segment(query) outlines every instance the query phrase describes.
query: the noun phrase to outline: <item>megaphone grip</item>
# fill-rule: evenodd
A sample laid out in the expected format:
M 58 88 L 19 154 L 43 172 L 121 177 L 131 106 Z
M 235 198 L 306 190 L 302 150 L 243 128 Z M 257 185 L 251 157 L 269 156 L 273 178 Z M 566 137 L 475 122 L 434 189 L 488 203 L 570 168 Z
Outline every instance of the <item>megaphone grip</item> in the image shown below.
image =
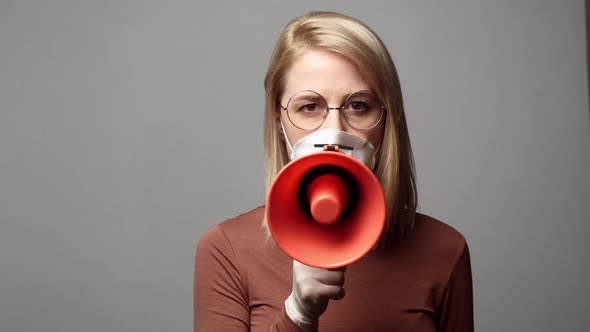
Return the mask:
M 335 175 L 331 174 L 326 174 L 320 176 L 313 180 L 308 189 L 309 206 L 311 214 L 314 220 L 321 224 L 328 225 L 338 221 L 348 202 L 349 198 L 348 188 L 342 179 Z

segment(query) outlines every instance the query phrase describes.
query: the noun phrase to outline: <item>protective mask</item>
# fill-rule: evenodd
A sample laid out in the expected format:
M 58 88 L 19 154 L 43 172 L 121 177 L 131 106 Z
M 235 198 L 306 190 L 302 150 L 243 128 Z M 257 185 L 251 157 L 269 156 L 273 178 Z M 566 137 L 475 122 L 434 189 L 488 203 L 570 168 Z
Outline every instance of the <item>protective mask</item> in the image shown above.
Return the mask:
M 317 131 L 303 138 L 292 146 L 285 135 L 287 143 L 292 152 L 289 158 L 292 160 L 305 155 L 316 152 L 323 151 L 325 145 L 338 145 L 340 151 L 360 161 L 373 171 L 375 164 L 375 149 L 369 141 L 349 133 L 330 128 L 326 128 Z M 283 133 L 285 132 L 283 128 Z

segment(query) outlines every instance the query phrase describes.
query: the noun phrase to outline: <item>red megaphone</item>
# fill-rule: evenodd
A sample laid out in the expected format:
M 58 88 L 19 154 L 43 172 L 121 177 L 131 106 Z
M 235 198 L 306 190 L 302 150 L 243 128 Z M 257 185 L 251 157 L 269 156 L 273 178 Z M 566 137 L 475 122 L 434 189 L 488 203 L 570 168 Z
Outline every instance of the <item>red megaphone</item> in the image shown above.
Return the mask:
M 300 157 L 286 165 L 278 174 L 271 186 L 267 197 L 266 212 L 267 223 L 274 240 L 285 253 L 301 263 L 319 268 L 333 269 L 349 265 L 363 256 L 375 245 L 383 229 L 385 222 L 386 210 L 383 192 L 378 180 L 370 169 L 359 161 L 341 152 L 331 151 L 323 151 Z

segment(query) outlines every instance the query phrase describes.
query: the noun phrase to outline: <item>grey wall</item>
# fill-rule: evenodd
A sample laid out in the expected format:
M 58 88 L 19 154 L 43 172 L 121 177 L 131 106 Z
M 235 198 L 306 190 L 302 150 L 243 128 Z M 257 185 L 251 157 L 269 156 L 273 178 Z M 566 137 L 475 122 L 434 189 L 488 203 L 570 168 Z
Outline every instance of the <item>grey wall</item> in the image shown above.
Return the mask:
M 139 1 L 0 1 L 0 330 L 18 332 L 45 331 L 187 331 L 192 329 L 192 281 L 194 249 L 201 234 L 213 224 L 264 203 L 261 124 L 263 107 L 262 80 L 273 43 L 288 19 L 313 9 L 331 9 L 354 15 L 374 27 L 391 50 L 400 73 L 418 172 L 421 211 L 448 222 L 466 235 L 472 250 L 477 331 L 584 331 L 589 326 L 590 234 L 590 138 L 586 70 L 584 1 L 367 1 L 344 4 L 340 1 L 302 2 L 264 1 L 255 2 Z

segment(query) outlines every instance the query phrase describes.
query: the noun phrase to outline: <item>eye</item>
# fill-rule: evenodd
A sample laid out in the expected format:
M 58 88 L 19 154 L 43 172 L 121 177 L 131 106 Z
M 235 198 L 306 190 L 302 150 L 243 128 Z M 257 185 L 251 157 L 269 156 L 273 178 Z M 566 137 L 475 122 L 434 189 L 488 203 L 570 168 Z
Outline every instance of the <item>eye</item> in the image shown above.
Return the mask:
M 352 101 L 347 105 L 346 110 L 346 111 L 354 113 L 363 113 L 368 111 L 369 109 L 369 104 L 364 101 L 360 100 L 358 101 Z
M 320 113 L 321 111 L 321 106 L 316 103 L 309 103 L 299 107 L 298 112 L 307 113 Z

